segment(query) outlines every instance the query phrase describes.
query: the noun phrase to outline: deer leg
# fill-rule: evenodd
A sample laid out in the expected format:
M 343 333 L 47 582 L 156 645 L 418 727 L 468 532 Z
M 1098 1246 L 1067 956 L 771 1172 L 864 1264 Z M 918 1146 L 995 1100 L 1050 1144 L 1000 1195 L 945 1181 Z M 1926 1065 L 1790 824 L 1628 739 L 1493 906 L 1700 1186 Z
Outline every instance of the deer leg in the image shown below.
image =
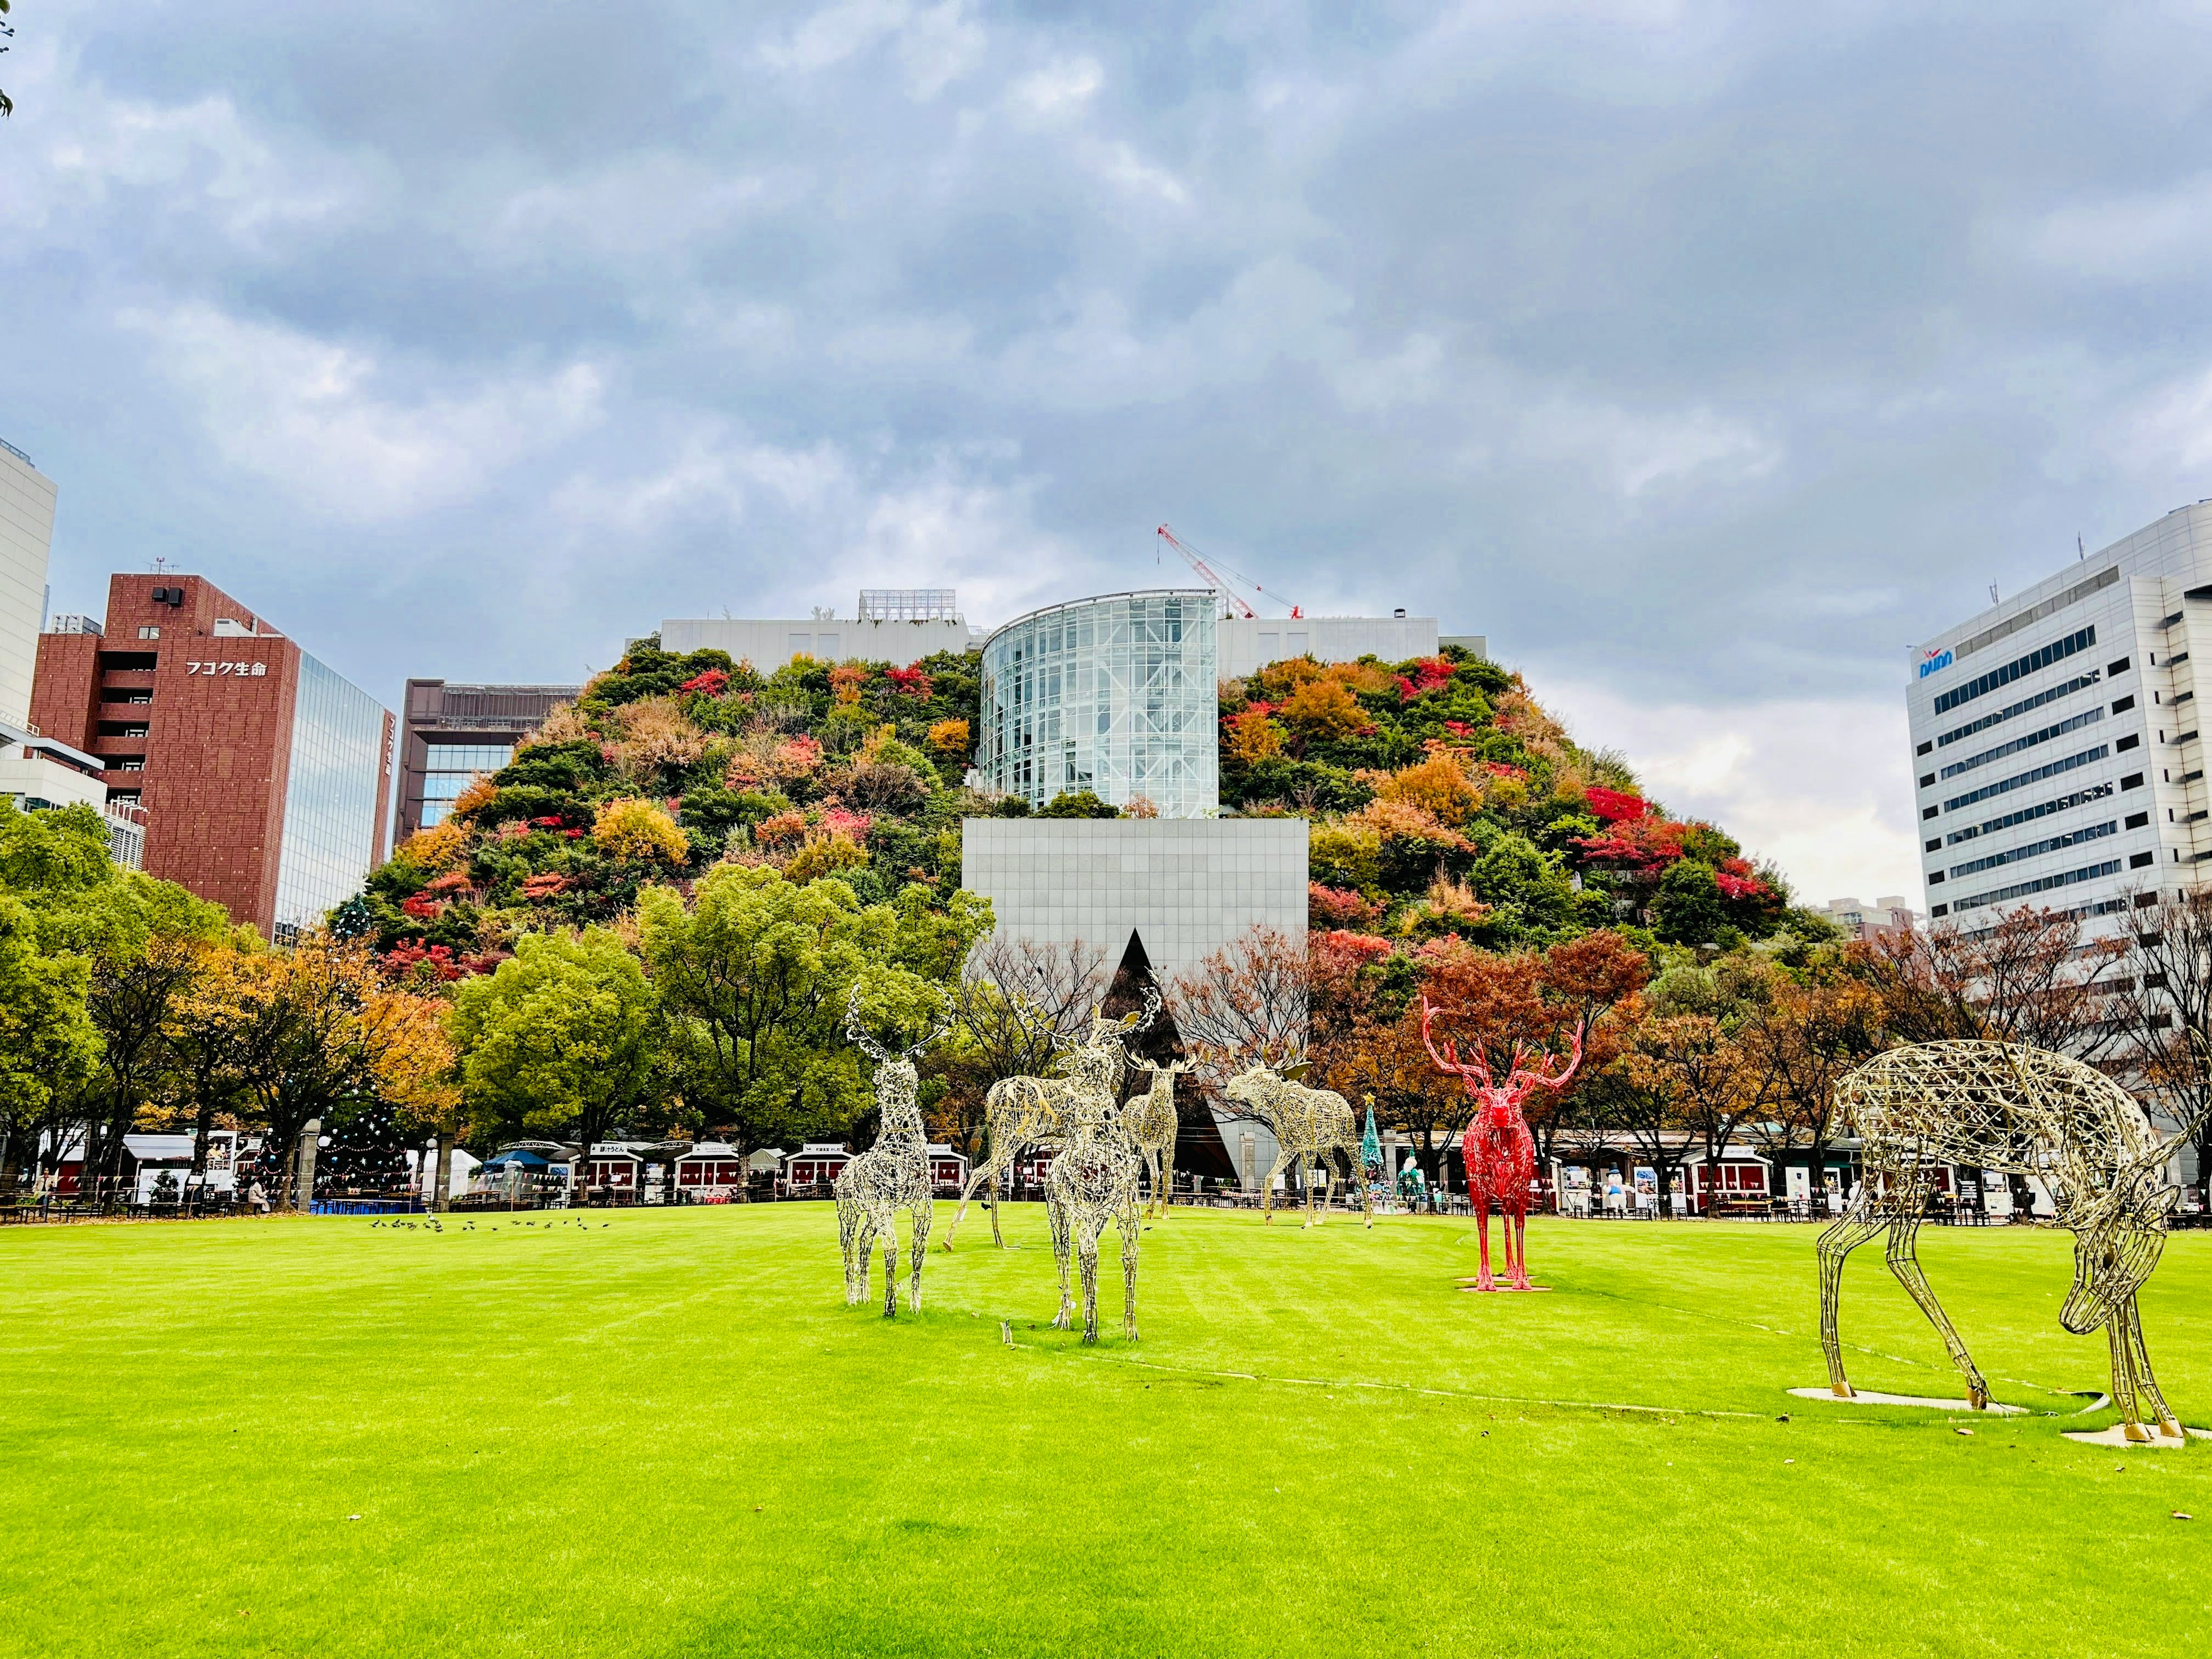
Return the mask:
M 848 1305 L 855 1304 L 863 1292 L 855 1286 L 855 1248 L 859 1223 L 858 1207 L 849 1195 L 841 1193 L 836 1199 L 844 1273 L 846 1297 Z
M 986 1179 L 990 1170 L 994 1166 L 997 1154 L 995 1144 L 988 1159 L 981 1168 L 972 1171 L 969 1179 L 963 1186 L 957 1209 L 940 1247 L 950 1253 L 953 1247 L 953 1238 L 976 1189 Z
M 855 1279 L 849 1293 L 849 1302 L 856 1305 L 867 1300 L 869 1279 L 877 1225 L 872 1213 L 862 1207 L 858 1216 L 855 1253 Z
M 2124 1437 L 2130 1443 L 2147 1443 L 2151 1437 L 2141 1424 L 2133 1352 L 2124 1318 L 2116 1308 L 2106 1323 L 2112 1358 L 2112 1393 L 2113 1402 L 2122 1413 Z
M 1071 1246 L 1071 1220 L 1065 1196 L 1048 1188 L 1047 1202 L 1048 1221 L 1058 1272 L 1060 1297 L 1059 1310 L 1053 1322 L 1054 1328 L 1070 1329 L 1071 1309 L 1069 1282 Z
M 1525 1212 L 1520 1212 L 1502 1218 L 1501 1231 L 1510 1229 L 1511 1241 L 1509 1249 L 1509 1266 L 1516 1289 L 1526 1291 L 1532 1288 L 1527 1272 L 1525 1248 Z
M 1136 1307 L 1140 1219 L 1132 1194 L 1131 1201 L 1122 1209 L 1120 1218 L 1121 1258 L 1125 1292 L 1124 1330 L 1126 1335 L 1132 1340 L 1137 1340 Z
M 1279 1155 L 1275 1163 L 1263 1181 L 1262 1189 L 1263 1206 L 1263 1224 L 1272 1225 L 1273 1196 L 1276 1177 L 1283 1171 L 1291 1154 L 1280 1149 L 1279 1145 Z
M 1851 1209 L 1821 1232 L 1817 1246 L 1820 1265 L 1821 1340 L 1834 1397 L 1847 1399 L 1855 1397 L 1847 1379 L 1841 1352 L 1838 1322 L 1840 1286 L 1844 1266 L 1850 1252 L 1872 1237 L 1884 1224 L 1869 1199 L 1875 1183 L 1863 1181 Z
M 998 1165 L 994 1164 L 988 1185 L 989 1212 L 991 1216 L 994 1248 L 1006 1249 L 1000 1223 L 1000 1180 Z M 1012 1171 L 1012 1161 L 1009 1160 L 1006 1166 L 1010 1178 Z
M 1480 1291 L 1494 1291 L 1497 1287 L 1492 1271 L 1489 1244 L 1489 1206 L 1486 1196 L 1478 1194 L 1470 1194 L 1474 1200 L 1478 1219 L 1480 1246 L 1480 1268 L 1476 1288 Z
M 1322 1218 L 1324 1224 L 1334 1203 L 1336 1194 L 1338 1178 L 1337 1157 L 1338 1148 L 1332 1146 L 1325 1155 L 1325 1165 L 1328 1176 L 1328 1183 L 1322 1202 Z
M 910 1220 L 912 1235 L 910 1309 L 917 1313 L 921 1308 L 922 1272 L 927 1238 L 933 1221 L 933 1200 L 926 1192 L 910 1209 Z
M 1097 1341 L 1097 1302 L 1099 1238 L 1103 1227 L 1103 1218 L 1087 1217 L 1079 1244 L 1084 1305 L 1084 1344 L 1094 1346 Z
M 2167 1438 L 2185 1439 L 2185 1433 L 2162 1395 L 2151 1369 L 2142 1336 L 2139 1311 L 2132 1295 L 2124 1305 L 2134 1372 L 2140 1388 L 2158 1422 L 2160 1433 Z
M 1919 1223 L 1917 1216 L 1898 1215 L 1892 1220 L 1885 1255 L 1893 1274 L 1942 1336 L 1949 1356 L 1968 1382 L 1972 1407 L 1978 1411 L 1988 1408 L 1988 1386 L 1929 1285 L 1917 1259 L 1915 1243 Z
M 878 1218 L 875 1230 L 881 1240 L 884 1255 L 884 1317 L 895 1317 L 897 1297 L 898 1249 L 895 1213 L 886 1212 Z

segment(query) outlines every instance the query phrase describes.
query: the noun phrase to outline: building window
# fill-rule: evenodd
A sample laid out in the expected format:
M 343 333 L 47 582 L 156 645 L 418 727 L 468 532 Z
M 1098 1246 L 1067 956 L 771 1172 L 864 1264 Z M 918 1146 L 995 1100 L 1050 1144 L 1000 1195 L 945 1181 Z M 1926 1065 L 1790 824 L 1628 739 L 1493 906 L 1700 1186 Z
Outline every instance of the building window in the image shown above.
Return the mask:
M 2114 746 L 2116 751 L 2123 751 L 2131 750 L 2140 746 L 2140 734 L 2130 734 L 2118 739 Z
M 2154 863 L 2154 854 L 2148 852 L 2143 852 L 2131 855 L 2129 861 L 2129 867 L 2132 869 L 2145 867 Z
M 137 636 L 142 640 L 157 640 L 161 636 L 159 626 L 145 625 L 137 629 Z
M 2128 711 L 2135 706 L 2135 698 L 2131 694 L 2114 701 L 2111 706 L 2112 712 L 2116 714 Z

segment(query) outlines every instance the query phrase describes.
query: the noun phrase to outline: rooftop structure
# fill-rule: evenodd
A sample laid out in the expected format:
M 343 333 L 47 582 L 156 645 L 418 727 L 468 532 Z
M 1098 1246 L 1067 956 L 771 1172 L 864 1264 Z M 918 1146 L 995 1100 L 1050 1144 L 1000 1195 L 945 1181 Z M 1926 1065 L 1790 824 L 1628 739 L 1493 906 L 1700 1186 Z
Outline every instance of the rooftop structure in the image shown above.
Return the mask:
M 1832 899 L 1826 902 L 1823 914 L 1850 939 L 1864 941 L 1887 935 L 1909 933 L 1925 924 L 1925 917 L 1911 907 L 1909 900 L 1903 896 L 1886 896 L 1868 906 L 1855 897 Z
M 394 844 L 441 821 L 459 793 L 476 775 L 498 771 L 510 761 L 516 743 L 539 725 L 556 705 L 578 696 L 580 686 L 460 684 L 419 678 L 407 682 L 398 751 Z

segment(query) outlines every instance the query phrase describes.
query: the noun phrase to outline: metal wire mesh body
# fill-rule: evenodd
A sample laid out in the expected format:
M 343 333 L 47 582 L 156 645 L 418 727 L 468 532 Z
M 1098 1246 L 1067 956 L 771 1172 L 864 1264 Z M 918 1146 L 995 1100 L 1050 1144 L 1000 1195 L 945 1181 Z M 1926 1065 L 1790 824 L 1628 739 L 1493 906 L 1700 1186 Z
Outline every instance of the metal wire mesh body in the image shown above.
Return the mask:
M 1335 1194 L 1339 1178 L 1336 1158 L 1341 1152 L 1346 1163 L 1346 1179 L 1358 1185 L 1366 1227 L 1374 1226 L 1370 1184 L 1364 1178 L 1359 1136 L 1347 1101 L 1334 1091 L 1311 1089 L 1264 1064 L 1255 1063 L 1231 1079 L 1224 1090 L 1224 1096 L 1260 1119 L 1275 1137 L 1279 1149 L 1277 1160 L 1262 1182 L 1263 1224 L 1271 1224 L 1275 1179 L 1286 1172 L 1292 1183 L 1304 1182 L 1306 1226 L 1322 1224 Z M 1327 1170 L 1328 1180 L 1320 1217 L 1316 1215 L 1313 1184 L 1304 1181 L 1309 1158 Z M 1304 1066 L 1288 1068 L 1302 1073 Z
M 986 1153 L 971 1172 L 943 1244 L 947 1251 L 975 1191 L 986 1187 L 995 1245 L 1005 1248 L 999 1215 L 999 1193 L 1026 1152 L 1057 1148 L 1066 1144 L 1068 1124 L 1115 1104 L 1126 1072 L 1126 1040 L 1147 1029 L 1161 1007 L 1158 992 L 1148 989 L 1142 1008 L 1115 1021 L 1094 1012 L 1087 1036 L 1079 1042 L 1054 1042 L 1067 1074 L 1056 1078 L 1019 1076 L 1004 1079 L 992 1085 L 985 1096 Z
M 882 1123 L 875 1146 L 848 1161 L 834 1182 L 848 1306 L 866 1299 L 871 1249 L 878 1234 L 884 1242 L 885 1318 L 895 1317 L 897 1300 L 896 1211 L 908 1211 L 912 1258 L 910 1308 L 920 1310 L 922 1271 L 933 1210 L 933 1191 L 925 1127 L 918 1104 L 918 1072 L 912 1058 L 941 1031 L 901 1054 L 893 1055 L 859 1030 L 856 1008 L 848 1008 L 848 1036 L 878 1064 L 874 1086 Z
M 1047 1204 L 1060 1291 L 1060 1308 L 1053 1323 L 1060 1329 L 1072 1328 L 1070 1258 L 1079 1273 L 1084 1303 L 1084 1343 L 1097 1341 L 1097 1279 L 1099 1240 L 1108 1224 L 1118 1227 L 1125 1289 L 1124 1334 L 1136 1339 L 1136 1292 L 1139 1236 L 1139 1185 L 1142 1163 L 1127 1133 L 1112 1092 L 1086 1094 L 1063 1121 L 1065 1143 L 1047 1172 Z
M 1173 1173 L 1174 1150 L 1179 1126 L 1175 1098 L 1175 1077 L 1190 1068 L 1187 1062 L 1174 1061 L 1164 1066 L 1137 1060 L 1133 1067 L 1150 1073 L 1152 1082 L 1146 1093 L 1132 1099 L 1122 1110 L 1122 1127 L 1150 1174 L 1152 1191 L 1146 1213 L 1164 1216 L 1168 1209 L 1167 1196 Z
M 1895 1048 L 1873 1059 L 1838 1084 L 1838 1105 L 1863 1140 L 1863 1180 L 1850 1207 L 1820 1239 L 1822 1340 L 1834 1394 L 1851 1398 L 1840 1349 L 1838 1309 L 1843 1267 L 1850 1251 L 1886 1229 L 1886 1259 L 1893 1274 L 1936 1328 L 1968 1384 L 1972 1405 L 1986 1408 L 1989 1389 L 1917 1263 L 1914 1239 L 1945 1164 L 2036 1177 L 2051 1195 L 2057 1223 L 2076 1236 L 2075 1279 L 2059 1316 L 2063 1328 L 2077 1335 L 2105 1328 L 2112 1352 L 2112 1395 L 2130 1439 L 2148 1439 L 2142 1420 L 2149 1416 L 2163 1435 L 2181 1437 L 2181 1429 L 2160 1393 L 2144 1347 L 2135 1298 L 2158 1261 L 2178 1192 L 2165 1178 L 2166 1151 L 2136 1100 L 2104 1073 L 2064 1055 L 2025 1045 L 1960 1040 Z

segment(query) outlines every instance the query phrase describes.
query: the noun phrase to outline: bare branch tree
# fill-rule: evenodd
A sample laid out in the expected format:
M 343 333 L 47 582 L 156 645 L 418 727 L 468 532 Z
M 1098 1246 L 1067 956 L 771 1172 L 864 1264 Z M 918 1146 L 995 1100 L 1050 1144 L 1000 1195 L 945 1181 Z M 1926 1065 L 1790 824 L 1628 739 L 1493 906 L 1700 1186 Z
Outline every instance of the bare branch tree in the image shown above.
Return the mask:
M 1286 933 L 1257 923 L 1244 934 L 1207 957 L 1195 968 L 1176 976 L 1169 988 L 1169 1009 L 1178 1032 L 1199 1060 L 1198 1073 L 1217 1094 L 1237 1056 L 1280 1065 L 1304 1051 L 1310 1037 L 1314 986 L 1313 966 L 1303 945 Z
M 2126 1030 L 2135 1084 L 2160 1103 L 2164 1116 L 2193 1145 L 2200 1192 L 2212 1183 L 2212 889 L 2158 897 L 2156 902 L 2131 908 L 2131 928 L 2123 944 L 2127 951 L 2124 994 L 2115 1000 L 2113 1024 Z

